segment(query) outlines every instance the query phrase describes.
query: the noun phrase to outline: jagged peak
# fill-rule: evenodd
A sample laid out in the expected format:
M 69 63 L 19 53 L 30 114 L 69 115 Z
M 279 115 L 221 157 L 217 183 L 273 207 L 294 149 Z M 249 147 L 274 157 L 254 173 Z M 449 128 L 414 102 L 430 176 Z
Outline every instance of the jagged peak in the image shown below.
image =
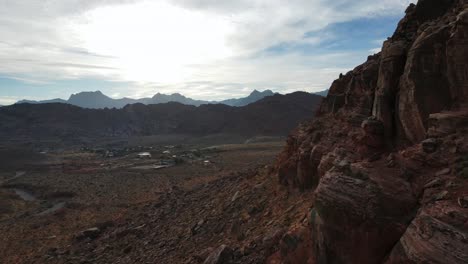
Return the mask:
M 254 89 L 250 94 L 250 96 L 259 95 L 269 94 L 273 94 L 273 91 L 268 89 L 263 91 L 261 91 L 261 92 L 256 89 Z
M 103 94 L 100 90 L 95 90 L 97 91 L 85 91 L 74 94 L 71 95 L 70 98 L 78 96 L 86 96 L 93 95 L 100 96 L 104 96 L 108 97 L 107 96 Z

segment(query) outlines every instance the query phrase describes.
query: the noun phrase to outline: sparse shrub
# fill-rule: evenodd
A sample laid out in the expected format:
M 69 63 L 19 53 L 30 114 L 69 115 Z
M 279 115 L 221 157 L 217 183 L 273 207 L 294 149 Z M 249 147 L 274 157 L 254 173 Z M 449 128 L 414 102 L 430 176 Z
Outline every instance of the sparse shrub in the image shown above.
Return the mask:
M 353 176 L 355 177 L 353 178 L 357 178 L 363 180 L 369 179 L 369 177 L 365 172 L 361 171 L 356 171 Z
M 468 161 L 462 161 L 460 162 L 456 164 L 455 164 L 454 168 L 456 172 L 460 172 L 465 169 L 468 168 Z
M 458 175 L 462 178 L 464 179 L 468 179 L 468 167 L 466 167 L 461 170 L 460 171 Z
M 466 154 L 461 157 L 463 161 L 468 162 L 468 154 Z
M 11 205 L 7 204 L 0 204 L 0 215 L 4 214 L 8 214 L 13 212 Z

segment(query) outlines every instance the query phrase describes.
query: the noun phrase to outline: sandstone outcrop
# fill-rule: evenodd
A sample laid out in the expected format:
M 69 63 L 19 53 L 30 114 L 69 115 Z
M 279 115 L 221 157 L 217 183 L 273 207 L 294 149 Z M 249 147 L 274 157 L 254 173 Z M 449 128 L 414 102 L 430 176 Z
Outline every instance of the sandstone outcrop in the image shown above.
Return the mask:
M 376 263 L 382 259 L 405 231 L 405 227 L 412 217 L 416 204 L 416 200 L 412 193 L 410 184 L 406 181 L 395 176 L 392 171 L 375 171 L 368 175 L 364 172 L 356 173 L 351 171 L 343 172 L 329 171 L 320 182 L 316 190 L 315 206 L 317 213 L 314 234 L 321 237 L 315 241 L 318 263 Z
M 320 107 L 318 116 L 312 123 L 299 127 L 290 135 L 286 149 L 279 157 L 276 166 L 280 183 L 303 190 L 310 189 L 315 195 L 310 238 L 314 248 L 309 253 L 316 263 L 468 263 L 468 210 L 463 206 L 468 190 L 468 93 L 468 2 L 461 0 L 420 0 L 416 5 L 410 5 L 393 36 L 383 43 L 382 52 L 369 57 L 365 63 L 342 76 L 332 84 L 328 95 Z

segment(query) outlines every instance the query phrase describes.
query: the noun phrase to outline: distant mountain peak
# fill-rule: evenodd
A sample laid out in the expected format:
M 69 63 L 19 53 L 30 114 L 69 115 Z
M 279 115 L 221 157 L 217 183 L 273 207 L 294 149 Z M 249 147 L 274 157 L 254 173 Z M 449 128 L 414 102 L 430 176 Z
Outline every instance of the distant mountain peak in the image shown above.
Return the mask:
M 81 98 L 79 97 L 86 98 L 101 98 L 105 97 L 108 98 L 108 96 L 104 95 L 101 91 L 97 90 L 99 91 L 86 91 L 77 93 L 70 96 L 69 100 L 73 100 L 73 98 Z
M 274 93 L 274 92 L 268 89 L 269 90 L 265 90 L 261 92 L 256 89 L 254 89 L 250 94 L 250 96 L 263 95 L 273 95 Z
M 74 96 L 78 95 L 89 94 L 104 95 L 101 91 L 97 90 L 98 91 L 83 91 L 75 94 L 71 94 L 73 95 L 71 96 L 76 95 Z
M 261 92 L 256 89 L 251 92 L 249 96 L 242 98 L 224 100 L 219 103 L 226 104 L 232 106 L 244 106 L 253 103 L 266 97 L 275 95 L 274 91 L 269 90 L 265 90 Z
M 36 101 L 22 100 L 17 102 L 17 104 L 26 103 L 34 104 L 49 103 L 61 103 L 70 104 L 84 108 L 98 109 L 101 108 L 122 108 L 126 105 L 139 103 L 146 104 L 160 104 L 164 103 L 175 102 L 187 105 L 193 105 L 198 106 L 204 104 L 208 104 L 219 103 L 231 106 L 244 106 L 255 102 L 264 98 L 276 94 L 269 90 L 259 91 L 255 89 L 255 90 L 251 92 L 249 96 L 242 98 L 223 100 L 225 101 L 212 101 L 194 100 L 179 93 L 165 94 L 158 92 L 153 97 L 136 99 L 128 98 L 114 99 L 104 94 L 100 91 L 86 91 L 77 93 L 70 96 L 68 100 L 57 99 L 40 101 Z
M 177 98 L 188 98 L 183 95 L 179 93 L 174 93 L 169 96 L 171 96 Z
M 261 93 L 257 90 L 255 88 L 251 93 L 250 95 L 257 94 Z
M 274 95 L 274 92 L 270 90 L 265 90 L 261 92 L 255 89 L 249 96 L 250 97 L 264 97 Z

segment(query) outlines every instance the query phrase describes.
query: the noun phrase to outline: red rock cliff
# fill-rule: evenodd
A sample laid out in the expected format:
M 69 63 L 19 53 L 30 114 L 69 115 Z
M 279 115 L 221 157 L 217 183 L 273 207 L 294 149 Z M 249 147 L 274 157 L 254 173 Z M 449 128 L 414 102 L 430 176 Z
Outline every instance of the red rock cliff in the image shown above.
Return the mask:
M 315 121 L 297 128 L 289 137 L 287 147 L 278 158 L 277 171 L 280 183 L 303 190 L 310 189 L 315 192 L 314 207 L 310 214 L 313 247 L 310 251 L 311 259 L 318 263 L 468 263 L 468 31 L 468 2 L 464 0 L 420 0 L 417 5 L 409 6 L 394 35 L 384 42 L 382 52 L 369 57 L 367 61 L 333 83 Z

